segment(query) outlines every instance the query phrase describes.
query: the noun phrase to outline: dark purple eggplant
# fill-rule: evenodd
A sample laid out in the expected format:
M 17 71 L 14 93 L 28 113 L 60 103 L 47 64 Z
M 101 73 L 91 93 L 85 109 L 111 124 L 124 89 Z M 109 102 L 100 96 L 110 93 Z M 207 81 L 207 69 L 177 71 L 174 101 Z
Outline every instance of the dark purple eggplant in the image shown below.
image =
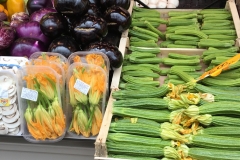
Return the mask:
M 98 51 L 103 53 L 107 55 L 109 59 L 111 67 L 114 68 L 118 68 L 122 65 L 123 61 L 123 57 L 121 52 L 119 51 L 118 47 L 112 44 L 105 42 L 94 42 L 96 43 L 91 43 L 88 48 L 88 49 L 85 50 L 92 51 Z
M 66 57 L 67 58 L 74 52 L 81 50 L 79 48 L 79 47 L 76 42 L 72 37 L 68 36 L 61 36 L 59 37 L 54 40 L 53 40 L 48 49 L 48 52 L 52 52 L 59 53 Z
M 53 8 L 41 8 L 40 10 L 36 11 L 35 12 L 31 14 L 30 19 L 30 21 L 35 21 L 40 22 L 41 18 L 48 13 L 55 12 L 57 11 Z
M 34 12 L 40 10 L 42 8 L 46 8 L 48 7 L 53 8 L 53 5 L 51 0 L 28 0 L 27 4 L 26 8 L 27 7 L 28 12 L 30 15 Z
M 20 38 L 13 42 L 10 48 L 10 55 L 13 56 L 23 56 L 30 57 L 31 55 L 32 54 L 36 52 L 45 51 L 46 53 L 46 47 L 42 41 L 32 38 Z
M 73 35 L 74 35 L 76 40 L 81 44 L 87 44 L 100 40 L 105 36 L 107 35 L 108 29 L 105 20 L 99 17 L 90 15 L 85 15 L 83 19 L 80 22 L 76 22 L 73 27 Z
M 96 4 L 89 4 L 88 10 L 87 13 L 88 15 L 101 16 L 101 13 Z
M 89 4 L 91 4 L 100 5 L 100 0 L 89 0 Z
M 105 19 L 107 22 L 108 28 L 111 30 L 116 30 L 120 32 L 123 32 L 129 28 L 131 24 L 131 20 L 132 21 L 130 13 L 125 9 L 121 7 L 117 6 L 113 6 L 108 9 L 107 10 L 105 14 Z
M 48 13 L 44 16 L 43 16 L 40 22 L 40 27 L 44 35 L 49 36 L 47 37 L 55 38 L 68 31 L 68 23 L 66 19 L 59 13 Z
M 100 0 L 100 3 L 103 8 L 106 9 L 113 6 L 119 6 L 127 10 L 129 8 L 130 4 L 130 0 Z
M 9 26 L 4 26 L 4 25 L 0 27 L 0 50 L 6 49 L 7 48 L 12 44 L 15 39 L 16 35 L 15 29 L 14 28 Z
M 7 20 L 7 16 L 4 12 L 0 12 L 0 21 L 6 21 Z
M 85 14 L 85 13 L 87 10 L 89 2 L 88 0 L 54 0 L 54 6 L 57 11 L 63 14 L 69 15 L 76 14 Z
M 18 39 L 19 38 L 25 37 L 29 38 L 33 38 L 43 41 L 45 45 L 49 45 L 50 43 L 50 38 L 44 35 L 40 28 L 40 26 L 39 22 L 35 21 L 28 21 L 30 22 L 25 22 L 21 23 L 16 29 Z

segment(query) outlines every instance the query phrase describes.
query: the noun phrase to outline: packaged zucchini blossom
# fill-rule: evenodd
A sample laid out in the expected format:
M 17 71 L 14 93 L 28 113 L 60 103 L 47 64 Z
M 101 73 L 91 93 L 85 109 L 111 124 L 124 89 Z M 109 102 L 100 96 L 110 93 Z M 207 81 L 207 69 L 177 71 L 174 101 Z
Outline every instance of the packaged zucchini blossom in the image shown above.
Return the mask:
M 26 88 L 32 90 L 36 91 L 38 94 L 36 101 L 31 100 L 27 100 L 27 107 L 24 113 L 24 117 L 26 122 L 26 126 L 30 134 L 34 139 L 39 141 L 50 140 L 56 140 L 65 135 L 66 127 L 65 116 L 63 112 L 59 90 L 59 79 L 55 71 L 49 67 L 41 66 L 29 66 L 26 70 L 26 72 L 22 79 L 26 82 Z
M 104 60 L 100 55 L 90 54 L 86 56 L 87 63 L 80 63 L 80 57 L 78 56 L 74 57 L 74 63 L 69 68 L 68 90 L 69 98 L 69 102 L 71 106 L 72 110 L 70 117 L 71 120 L 69 128 L 69 131 L 77 135 L 81 135 L 85 137 L 96 136 L 99 132 L 101 126 L 103 115 L 102 111 L 104 110 L 106 94 L 107 80 L 106 72 L 106 68 Z M 80 84 L 84 83 L 85 87 Z

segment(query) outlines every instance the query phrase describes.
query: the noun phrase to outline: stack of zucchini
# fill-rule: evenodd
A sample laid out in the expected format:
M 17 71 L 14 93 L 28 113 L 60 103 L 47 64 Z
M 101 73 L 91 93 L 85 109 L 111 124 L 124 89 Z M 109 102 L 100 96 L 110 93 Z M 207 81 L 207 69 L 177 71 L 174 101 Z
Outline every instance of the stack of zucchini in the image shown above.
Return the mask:
M 206 37 L 207 39 L 207 36 L 202 34 L 199 30 L 200 30 L 200 25 L 197 18 L 198 16 L 198 12 L 196 11 L 193 12 L 189 11 L 180 11 L 182 12 L 176 11 L 171 11 L 168 13 L 168 17 L 169 15 L 166 33 L 166 41 L 162 42 L 159 47 L 166 48 L 197 48 L 199 42 L 202 35 Z
M 114 92 L 113 96 L 116 100 L 113 107 L 114 120 L 111 124 L 107 140 L 108 153 L 110 157 L 137 160 L 156 160 L 162 158 L 165 160 L 169 159 L 176 160 L 180 160 L 188 158 L 200 160 L 235 160 L 239 159 L 240 153 L 240 128 L 239 121 L 240 111 L 239 98 L 235 97 L 240 94 L 236 91 L 227 91 L 223 88 L 221 93 L 219 88 L 202 87 L 198 85 L 190 75 L 178 68 L 171 68 L 170 74 L 178 76 L 184 81 L 190 83 L 186 86 L 163 85 L 157 89 L 152 87 L 146 88 L 146 85 L 138 86 L 139 88 L 130 87 Z M 199 90 L 203 93 L 190 93 L 185 91 L 186 87 L 193 88 Z M 214 93 L 209 95 L 207 88 Z M 131 84 L 124 84 L 126 86 Z
M 131 36 L 130 40 L 130 44 L 131 46 L 140 47 L 138 46 L 145 47 L 158 47 L 157 43 L 159 39 L 165 40 L 165 34 L 164 34 L 159 30 L 157 28 L 160 24 L 164 24 L 168 23 L 168 21 L 160 18 L 160 14 L 158 11 L 154 10 L 150 10 L 142 8 L 134 7 L 133 10 L 132 20 L 131 27 L 129 31 L 130 36 Z

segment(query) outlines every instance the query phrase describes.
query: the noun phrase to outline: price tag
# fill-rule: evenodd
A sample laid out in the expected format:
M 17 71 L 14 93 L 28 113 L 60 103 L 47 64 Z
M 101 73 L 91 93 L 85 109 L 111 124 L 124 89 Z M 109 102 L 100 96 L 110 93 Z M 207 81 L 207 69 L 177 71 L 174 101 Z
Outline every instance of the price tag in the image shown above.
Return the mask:
M 219 73 L 220 75 L 222 71 L 229 69 L 229 66 L 233 64 L 234 64 L 239 61 L 240 57 L 240 54 L 237 54 L 237 55 L 231 58 L 217 66 L 212 69 L 211 70 L 204 73 L 195 81 L 199 81 L 209 76 L 215 77 L 219 75 Z
M 8 90 L 6 90 L 0 87 L 0 106 L 9 106 L 10 105 L 8 97 Z
M 82 81 L 78 79 L 77 79 L 74 85 L 74 88 L 81 92 L 82 93 L 86 95 L 88 94 L 90 87 L 91 86 Z
M 21 98 L 29 100 L 36 102 L 38 97 L 38 92 L 35 90 L 30 89 L 23 87 L 22 90 L 21 94 Z

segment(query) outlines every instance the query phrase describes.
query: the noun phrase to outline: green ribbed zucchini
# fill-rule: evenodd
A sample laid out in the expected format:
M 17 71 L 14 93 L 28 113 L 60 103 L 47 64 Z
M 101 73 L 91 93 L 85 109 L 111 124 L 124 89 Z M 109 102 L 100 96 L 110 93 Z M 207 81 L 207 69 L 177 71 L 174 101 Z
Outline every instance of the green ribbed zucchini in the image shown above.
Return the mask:
M 109 155 L 108 156 L 108 157 L 113 158 L 121 159 L 136 160 L 159 160 L 156 158 L 149 157 L 139 156 L 141 157 L 135 156 L 131 156 L 123 155 L 115 154 L 111 154 Z
M 135 90 L 130 91 L 132 90 L 122 90 L 116 91 L 112 93 L 113 98 L 118 99 L 124 99 L 141 98 L 155 98 L 163 96 L 165 96 L 166 93 L 168 93 L 169 89 L 167 85 L 163 85 L 159 87 L 154 90 L 147 90 L 143 91 L 139 90 L 137 93 Z
M 164 148 L 166 146 L 171 146 L 172 144 L 172 142 L 168 140 L 163 140 L 160 138 L 156 138 L 144 136 L 135 135 L 131 134 L 121 133 L 108 133 L 107 140 L 108 141 L 115 143 L 126 143 L 133 144 L 141 146 L 141 145 L 146 146 L 152 146 Z
M 205 128 L 200 131 L 202 135 L 203 134 L 214 135 L 224 136 L 235 137 L 239 137 L 240 139 L 240 127 L 232 126 L 222 126 L 220 127 L 211 127 Z
M 159 128 L 161 127 L 148 124 L 138 123 L 123 123 L 116 121 L 118 122 L 112 122 L 110 125 L 110 127 L 109 132 L 118 133 L 126 133 L 130 134 L 146 136 L 151 137 L 160 137 Z
M 168 104 L 167 101 L 161 98 L 140 98 L 142 99 L 134 98 L 136 99 L 130 98 L 132 99 L 124 99 L 118 100 L 113 102 L 113 105 L 115 108 L 120 107 L 130 107 L 134 108 L 151 109 L 166 109 L 168 108 Z
M 113 114 L 115 115 L 128 117 L 126 116 L 131 117 L 143 118 L 153 120 L 157 122 L 165 122 L 169 121 L 171 112 L 170 111 L 166 109 L 167 110 L 158 110 L 142 109 L 136 108 L 138 109 L 133 108 L 121 107 L 113 107 Z
M 144 147 L 139 145 L 133 144 L 123 143 L 119 143 L 107 142 L 107 149 L 109 154 L 121 154 L 135 156 L 139 156 L 156 157 L 160 157 L 164 155 L 163 148 L 152 146 Z
M 236 118 L 224 116 L 212 116 L 212 122 L 211 124 L 215 126 L 233 126 L 240 127 L 239 118 Z

